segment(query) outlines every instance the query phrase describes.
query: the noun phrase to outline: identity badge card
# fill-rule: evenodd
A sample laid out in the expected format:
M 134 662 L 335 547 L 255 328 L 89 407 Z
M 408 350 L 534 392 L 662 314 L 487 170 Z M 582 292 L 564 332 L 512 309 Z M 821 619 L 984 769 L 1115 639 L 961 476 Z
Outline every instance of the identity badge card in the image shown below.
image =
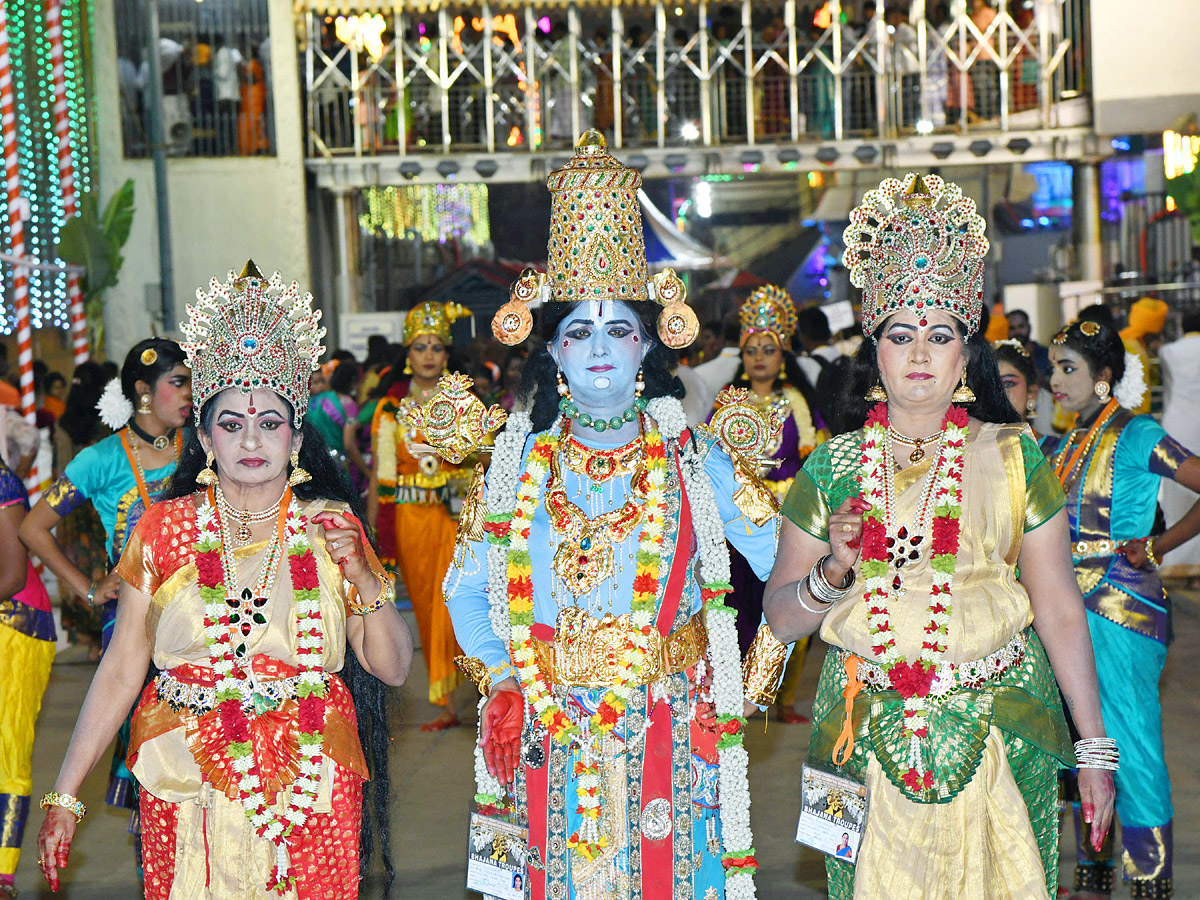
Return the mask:
M 471 813 L 468 846 L 467 888 L 495 900 L 525 900 L 526 853 L 528 834 L 527 829 L 505 817 L 486 815 L 473 808 Z
M 801 810 L 796 836 L 797 841 L 836 858 L 855 864 L 865 824 L 867 809 L 867 792 L 864 783 L 806 764 L 802 765 L 802 791 Z

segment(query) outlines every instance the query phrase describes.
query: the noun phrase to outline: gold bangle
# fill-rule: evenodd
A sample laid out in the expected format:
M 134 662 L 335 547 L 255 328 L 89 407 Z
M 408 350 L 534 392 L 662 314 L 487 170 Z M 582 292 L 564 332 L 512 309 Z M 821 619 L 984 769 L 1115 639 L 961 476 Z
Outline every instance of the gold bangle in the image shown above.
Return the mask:
M 492 683 L 490 669 L 479 657 L 469 657 L 464 655 L 453 658 L 456 667 L 463 676 L 475 684 L 481 695 L 485 697 L 489 695 Z
M 1154 546 L 1155 538 L 1151 537 L 1146 540 L 1145 549 L 1148 559 L 1155 568 L 1159 568 L 1161 565 L 1161 561 L 1156 555 L 1154 551 Z
M 75 814 L 77 823 L 83 819 L 86 814 L 86 806 L 77 798 L 69 794 L 51 791 L 42 798 L 40 805 L 43 810 L 47 810 L 52 806 L 61 807 Z
M 351 586 L 347 604 L 351 615 L 366 616 L 382 608 L 390 602 L 394 603 L 396 592 L 395 585 L 390 578 L 380 577 L 381 590 L 376 599 L 369 604 L 358 604 L 359 594 L 357 586 Z

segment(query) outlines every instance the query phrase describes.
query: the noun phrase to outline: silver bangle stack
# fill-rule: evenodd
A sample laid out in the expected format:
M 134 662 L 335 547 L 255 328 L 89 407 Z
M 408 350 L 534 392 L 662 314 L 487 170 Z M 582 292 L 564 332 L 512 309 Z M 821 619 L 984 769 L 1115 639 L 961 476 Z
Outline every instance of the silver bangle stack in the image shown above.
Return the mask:
M 1098 738 L 1081 739 L 1074 744 L 1074 749 L 1077 760 L 1077 767 L 1081 769 L 1085 768 L 1106 770 L 1107 771 L 1119 771 L 1119 753 L 1115 740 L 1106 737 Z
M 822 615 L 836 602 L 845 598 L 850 592 L 856 580 L 854 569 L 850 569 L 843 584 L 836 587 L 830 584 L 823 572 L 823 564 L 829 558 L 828 554 L 819 559 L 811 569 L 809 575 L 797 582 L 796 594 L 799 604 L 807 611 L 813 614 Z M 820 608 L 813 608 L 806 603 L 803 597 L 803 591 L 806 584 L 811 600 L 819 604 Z

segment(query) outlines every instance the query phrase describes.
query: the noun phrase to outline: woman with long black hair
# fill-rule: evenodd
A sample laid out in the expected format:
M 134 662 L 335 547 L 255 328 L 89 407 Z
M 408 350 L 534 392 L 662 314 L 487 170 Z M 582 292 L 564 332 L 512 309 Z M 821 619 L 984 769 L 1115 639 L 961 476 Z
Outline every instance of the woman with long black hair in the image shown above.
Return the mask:
M 269 893 L 325 900 L 358 897 L 365 778 L 387 772 L 380 689 L 371 687 L 358 704 L 338 672 L 352 655 L 369 676 L 391 686 L 402 684 L 411 665 L 412 639 L 393 603 L 394 589 L 371 547 L 352 490 L 313 427 L 304 424 L 310 374 L 324 348 L 310 298 L 247 265 L 241 276 L 213 286 L 192 311 L 186 347 L 195 395 L 197 431 L 190 437 L 169 496 L 144 514 L 119 561 L 120 603 L 113 645 L 97 670 L 53 791 L 41 801 L 48 813 L 38 839 L 42 872 L 55 889 L 84 807 L 74 795 L 137 698 L 128 763 L 139 782 L 146 898 L 197 896 L 233 900 Z M 363 742 L 360 715 L 378 722 Z M 143 691 L 141 687 L 152 662 L 159 674 Z M 363 756 L 368 742 L 374 768 Z
M 1033 900 L 1057 895 L 1057 770 L 1077 762 L 1086 817 L 1098 847 L 1111 823 L 1117 744 L 1106 735 L 1084 607 L 1070 565 L 1067 516 L 1061 487 L 1003 391 L 992 349 L 979 334 L 986 239 L 974 203 L 937 177 L 911 174 L 868 192 L 845 233 L 845 263 L 863 296 L 863 341 L 849 382 L 872 385 L 857 402 L 866 427 L 837 436 L 812 453 L 785 500 L 777 559 L 763 599 L 769 624 L 781 641 L 799 640 L 819 630 L 829 646 L 814 705 L 810 762 L 861 782 L 869 809 L 855 865 L 829 857 L 826 866 L 832 900 Z M 1082 738 L 1072 749 L 1055 686 L 1057 680 Z

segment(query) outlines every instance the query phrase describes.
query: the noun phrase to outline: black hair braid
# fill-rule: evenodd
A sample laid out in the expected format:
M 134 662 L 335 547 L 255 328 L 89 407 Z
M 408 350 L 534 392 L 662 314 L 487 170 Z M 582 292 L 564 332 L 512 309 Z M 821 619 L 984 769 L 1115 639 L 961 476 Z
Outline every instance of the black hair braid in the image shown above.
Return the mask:
M 978 330 L 965 341 L 965 350 L 968 355 L 967 384 L 975 394 L 977 400 L 964 406 L 971 417 L 986 423 L 1019 423 L 1023 421 L 1008 399 L 1001 381 L 993 348 Z M 879 381 L 876 341 L 868 337 L 861 344 L 843 384 L 838 404 L 842 411 L 841 424 L 843 432 L 863 428 L 868 414 L 874 403 L 865 399 L 866 390 Z M 955 319 L 955 325 L 960 335 L 964 337 L 964 327 Z M 875 332 L 876 340 L 882 336 L 883 324 Z
M 535 432 L 549 429 L 559 415 L 556 373 L 558 369 L 546 346 L 554 337 L 559 325 L 579 304 L 555 302 L 543 306 L 539 313 L 539 326 L 533 330 L 542 337 L 536 339 L 523 369 L 518 397 L 530 410 L 532 427 Z M 657 336 L 657 318 L 663 308 L 652 300 L 625 301 L 638 318 L 643 336 L 650 348 L 643 360 L 642 368 L 645 387 L 641 395 L 646 401 L 666 396 L 682 399 L 686 392 L 681 381 L 673 374 L 678 362 L 676 353 L 661 343 Z
M 1080 354 L 1087 364 L 1090 376 L 1094 379 L 1098 379 L 1100 372 L 1106 367 L 1110 369 L 1112 387 L 1119 383 L 1125 373 L 1125 350 L 1123 342 L 1115 328 L 1098 322 L 1085 320 L 1072 323 L 1063 329 L 1055 339 L 1054 346 L 1064 346 Z M 1089 336 L 1083 329 L 1085 323 L 1093 334 Z
M 353 652 L 347 652 L 341 675 L 359 712 L 357 723 L 358 734 L 372 777 L 363 784 L 363 809 L 361 829 L 360 881 L 367 877 L 377 842 L 384 875 L 383 897 L 388 898 L 396 874 L 392 857 L 389 810 L 390 786 L 389 752 L 398 722 L 389 721 L 392 707 L 387 687 L 380 680 L 366 672 Z M 363 715 L 363 710 L 370 710 L 372 715 Z
M 75 368 L 65 404 L 65 410 L 58 423 L 67 433 L 74 445 L 78 447 L 85 446 L 107 433 L 107 429 L 101 424 L 96 405 L 106 386 L 106 374 L 102 365 L 94 361 L 86 361 Z

